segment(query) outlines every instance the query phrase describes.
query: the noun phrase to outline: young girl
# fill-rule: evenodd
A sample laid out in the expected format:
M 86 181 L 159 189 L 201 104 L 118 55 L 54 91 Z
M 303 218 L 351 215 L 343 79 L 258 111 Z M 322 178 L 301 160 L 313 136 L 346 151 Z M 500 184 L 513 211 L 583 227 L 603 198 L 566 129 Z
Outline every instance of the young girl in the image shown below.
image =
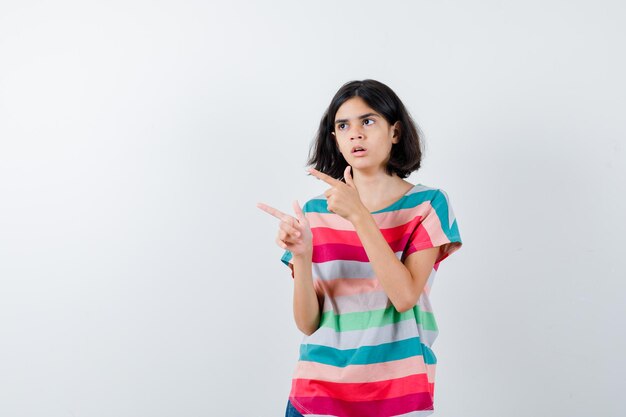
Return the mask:
M 418 129 L 399 98 L 389 87 L 375 80 L 346 82 L 336 93 L 322 118 L 309 164 L 309 173 L 330 186 L 324 193 L 307 201 L 302 208 L 294 201 L 294 217 L 259 202 L 258 207 L 281 220 L 276 243 L 285 250 L 281 261 L 290 267 L 294 283 L 293 311 L 296 325 L 304 333 L 285 416 L 388 417 L 392 416 L 421 417 L 433 414 L 435 359 L 431 346 L 438 333 L 429 299 L 430 289 L 440 262 L 462 246 L 457 223 L 445 190 L 421 184 L 414 185 L 404 180 L 421 166 L 422 146 Z

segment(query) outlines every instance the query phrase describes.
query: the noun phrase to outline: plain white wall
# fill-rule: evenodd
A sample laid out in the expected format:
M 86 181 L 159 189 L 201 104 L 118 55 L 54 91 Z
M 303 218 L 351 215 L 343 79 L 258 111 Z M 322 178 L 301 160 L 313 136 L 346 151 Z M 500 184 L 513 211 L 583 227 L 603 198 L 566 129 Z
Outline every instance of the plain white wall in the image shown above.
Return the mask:
M 457 216 L 464 247 L 441 266 L 432 296 L 441 335 L 433 347 L 438 357 L 436 417 L 623 416 L 626 412 L 621 393 L 626 370 L 624 234 L 626 67 L 624 49 L 626 8 L 621 1 L 351 1 L 337 2 L 13 1 L 0 1 L 0 416 L 56 417 L 283 416 L 300 337 L 291 317 L 291 278 L 274 241 L 278 222 L 254 206 L 259 200 L 289 212 L 293 198 L 304 202 L 327 188 L 303 172 L 309 147 L 322 114 L 336 90 L 347 80 L 375 78 L 394 88 L 424 132 L 427 143 L 424 166 L 408 180 L 446 189 Z

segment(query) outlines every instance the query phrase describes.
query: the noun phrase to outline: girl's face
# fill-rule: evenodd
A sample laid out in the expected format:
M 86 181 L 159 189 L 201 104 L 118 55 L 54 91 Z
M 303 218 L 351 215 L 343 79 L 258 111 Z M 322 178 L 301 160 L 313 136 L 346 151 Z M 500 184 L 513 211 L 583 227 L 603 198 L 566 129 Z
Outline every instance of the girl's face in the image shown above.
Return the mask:
M 399 133 L 397 129 L 398 122 L 391 126 L 383 116 L 368 106 L 361 97 L 353 97 L 342 104 L 335 115 L 334 128 L 334 135 L 339 150 L 347 162 L 355 169 L 372 173 L 383 170 L 390 156 L 392 145 L 399 142 Z

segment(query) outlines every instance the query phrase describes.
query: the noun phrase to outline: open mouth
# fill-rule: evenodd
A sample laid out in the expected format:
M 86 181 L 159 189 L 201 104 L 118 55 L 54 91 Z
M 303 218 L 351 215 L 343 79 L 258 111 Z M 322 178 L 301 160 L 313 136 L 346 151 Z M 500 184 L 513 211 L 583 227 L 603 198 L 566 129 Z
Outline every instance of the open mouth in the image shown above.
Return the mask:
M 351 152 L 354 155 L 361 155 L 365 153 L 366 151 L 366 149 L 360 146 L 357 146 L 353 148 Z

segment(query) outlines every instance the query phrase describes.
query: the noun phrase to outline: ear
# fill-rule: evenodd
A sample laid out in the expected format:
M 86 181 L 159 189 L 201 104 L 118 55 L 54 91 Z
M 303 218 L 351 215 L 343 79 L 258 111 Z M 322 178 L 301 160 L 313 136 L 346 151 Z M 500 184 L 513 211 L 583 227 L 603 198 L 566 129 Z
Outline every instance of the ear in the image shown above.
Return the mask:
M 397 121 L 393 126 L 393 132 L 392 141 L 394 144 L 399 142 L 400 137 L 401 133 L 401 125 L 400 121 Z

